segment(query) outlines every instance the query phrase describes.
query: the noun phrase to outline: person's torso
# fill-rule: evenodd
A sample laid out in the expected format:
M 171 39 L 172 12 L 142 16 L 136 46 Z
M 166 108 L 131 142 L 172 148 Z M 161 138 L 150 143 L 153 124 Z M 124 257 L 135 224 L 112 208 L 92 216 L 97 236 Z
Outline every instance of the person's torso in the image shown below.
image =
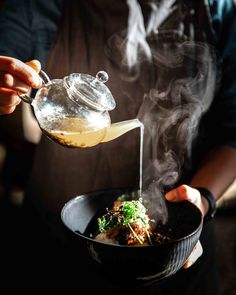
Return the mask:
M 184 70 L 178 66 L 178 58 L 183 59 L 187 57 L 189 61 L 195 56 L 194 64 L 202 51 L 192 42 L 197 41 L 204 42 L 212 39 L 207 10 L 202 1 L 178 1 L 158 2 L 158 6 L 150 6 L 147 1 L 141 1 L 141 7 L 137 1 L 129 1 L 130 7 L 123 1 L 72 1 L 66 3 L 65 15 L 67 22 L 59 33 L 55 44 L 51 50 L 46 70 L 51 78 L 61 78 L 73 72 L 87 73 L 95 76 L 99 70 L 105 70 L 109 76 L 107 84 L 115 99 L 117 106 L 110 114 L 112 122 L 116 122 L 141 117 L 146 123 L 148 118 L 155 119 L 152 115 L 143 114 L 146 110 L 150 111 L 152 104 L 147 107 L 143 105 L 144 97 L 151 97 L 151 102 L 158 97 L 161 107 L 166 109 L 167 113 L 174 107 L 184 111 L 195 101 L 188 100 L 181 91 L 192 76 L 188 74 L 189 66 Z M 58 212 L 66 201 L 76 195 L 100 189 L 123 187 L 133 187 L 137 189 L 139 185 L 139 177 L 140 131 L 136 129 L 125 134 L 111 142 L 100 144 L 94 147 L 85 149 L 69 149 L 58 145 L 44 136 L 37 149 L 30 189 L 33 199 L 43 208 L 48 207 L 53 211 Z M 170 145 L 170 150 L 176 152 L 176 156 L 185 157 L 185 150 L 175 150 L 176 141 L 170 140 L 165 141 L 166 133 L 157 138 L 163 141 L 160 145 L 155 136 L 153 140 L 144 142 L 144 150 L 149 145 L 147 155 L 151 155 L 151 159 L 157 155 L 159 167 L 169 156 L 166 144 Z M 138 50 L 138 62 L 135 67 L 128 68 L 128 62 L 125 53 L 128 45 L 135 46 Z M 173 120 L 179 120 L 174 116 L 166 117 L 158 123 L 163 126 L 170 126 L 170 138 L 179 130 Z M 142 48 L 143 40 L 147 40 L 152 52 L 152 62 L 147 60 Z M 161 175 L 159 169 L 157 174 L 153 170 L 155 165 L 151 165 L 150 175 L 143 177 L 149 181 Z M 175 101 L 169 105 L 162 102 L 167 92 L 169 97 L 175 97 Z M 133 33 L 140 34 L 140 38 L 137 43 L 133 44 Z M 185 142 L 184 134 L 190 134 L 188 129 L 181 137 L 181 144 Z M 174 171 L 168 172 L 165 167 L 164 171 L 170 179 Z M 147 133 L 152 132 L 155 126 L 151 120 L 151 127 Z M 163 161 L 162 153 L 167 156 Z M 160 127 L 157 132 L 163 132 Z M 158 27 L 158 32 L 153 29 Z

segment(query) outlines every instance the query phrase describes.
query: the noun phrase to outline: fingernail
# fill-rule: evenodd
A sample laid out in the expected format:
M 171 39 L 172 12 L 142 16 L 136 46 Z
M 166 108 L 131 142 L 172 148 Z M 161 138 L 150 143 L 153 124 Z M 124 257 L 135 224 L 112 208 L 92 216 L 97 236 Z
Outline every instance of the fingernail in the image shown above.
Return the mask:
M 184 263 L 183 268 L 185 269 L 190 268 L 188 267 L 192 266 L 193 262 L 192 262 L 188 260 Z
M 32 82 L 32 86 L 38 88 L 36 87 L 41 87 L 42 83 L 42 81 L 40 77 L 34 77 L 33 81 Z
M 38 73 L 40 71 L 41 67 L 41 65 L 39 61 L 37 60 L 32 60 L 28 62 L 25 63 L 32 68 Z
M 21 87 L 16 87 L 15 90 L 22 93 L 27 93 L 29 90 L 29 88 Z

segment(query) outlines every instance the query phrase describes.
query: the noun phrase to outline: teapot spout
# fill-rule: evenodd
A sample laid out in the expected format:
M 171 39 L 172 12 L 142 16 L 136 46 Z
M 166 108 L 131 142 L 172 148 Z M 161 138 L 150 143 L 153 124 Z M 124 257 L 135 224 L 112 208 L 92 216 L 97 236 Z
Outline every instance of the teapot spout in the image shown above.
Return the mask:
M 141 127 L 143 124 L 137 119 L 131 119 L 133 120 L 128 120 L 115 123 L 111 124 L 112 125 L 108 128 L 105 136 L 101 142 L 107 142 L 117 138 L 122 135 L 131 130 L 135 128 Z

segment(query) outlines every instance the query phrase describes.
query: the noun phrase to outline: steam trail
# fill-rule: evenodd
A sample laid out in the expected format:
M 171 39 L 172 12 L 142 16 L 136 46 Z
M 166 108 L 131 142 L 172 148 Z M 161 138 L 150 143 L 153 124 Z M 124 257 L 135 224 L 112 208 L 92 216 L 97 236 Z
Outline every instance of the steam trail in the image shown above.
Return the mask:
M 199 122 L 202 116 L 208 109 L 211 104 L 213 98 L 216 80 L 215 56 L 209 45 L 201 43 L 185 42 L 179 45 L 176 52 L 175 68 L 170 64 L 163 68 L 163 60 L 159 57 L 166 59 L 165 54 L 169 54 L 167 50 L 158 54 L 158 59 L 155 60 L 156 64 L 162 65 L 159 69 L 159 77 L 156 82 L 156 87 L 150 90 L 148 94 L 146 95 L 138 116 L 145 126 L 145 157 L 146 161 L 144 173 L 144 184 L 147 188 L 149 201 L 157 203 L 156 196 L 162 194 L 170 189 L 177 183 L 181 176 L 182 171 L 187 169 L 191 162 L 191 155 L 192 145 L 198 131 Z
M 115 51 L 117 59 L 122 59 L 123 72 L 128 76 L 121 76 L 129 82 L 139 78 L 142 63 L 149 63 L 151 71 L 155 72 L 155 84 L 145 96 L 137 116 L 145 126 L 144 164 L 145 168 L 143 172 L 143 187 L 147 189 L 143 193 L 143 199 L 151 202 L 151 207 L 156 209 L 155 216 L 159 216 L 164 224 L 167 220 L 167 212 L 163 195 L 167 191 L 175 186 L 182 175 L 182 171 L 187 167 L 191 160 L 192 145 L 198 131 L 199 121 L 211 104 L 215 89 L 216 62 L 214 50 L 207 44 L 198 42 L 186 41 L 188 37 L 183 34 L 184 28 L 182 7 L 177 5 L 175 0 L 149 1 L 150 12 L 146 19 L 146 27 L 140 3 L 136 0 L 126 0 L 129 10 L 127 30 L 113 36 L 108 42 L 107 54 L 112 58 Z M 175 20 L 179 19 L 179 23 Z

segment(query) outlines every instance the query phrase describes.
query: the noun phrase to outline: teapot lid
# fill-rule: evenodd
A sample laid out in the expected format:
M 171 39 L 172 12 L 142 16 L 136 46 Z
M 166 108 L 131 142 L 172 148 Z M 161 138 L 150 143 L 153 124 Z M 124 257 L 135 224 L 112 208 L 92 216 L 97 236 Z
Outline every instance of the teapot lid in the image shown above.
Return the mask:
M 104 84 L 108 79 L 108 74 L 103 71 L 99 71 L 96 75 L 96 77 L 86 74 L 74 73 L 67 76 L 64 79 L 67 90 L 71 95 L 70 98 L 77 103 L 83 102 L 93 108 L 100 111 L 111 110 L 115 108 L 116 104 L 114 99 L 108 87 Z

